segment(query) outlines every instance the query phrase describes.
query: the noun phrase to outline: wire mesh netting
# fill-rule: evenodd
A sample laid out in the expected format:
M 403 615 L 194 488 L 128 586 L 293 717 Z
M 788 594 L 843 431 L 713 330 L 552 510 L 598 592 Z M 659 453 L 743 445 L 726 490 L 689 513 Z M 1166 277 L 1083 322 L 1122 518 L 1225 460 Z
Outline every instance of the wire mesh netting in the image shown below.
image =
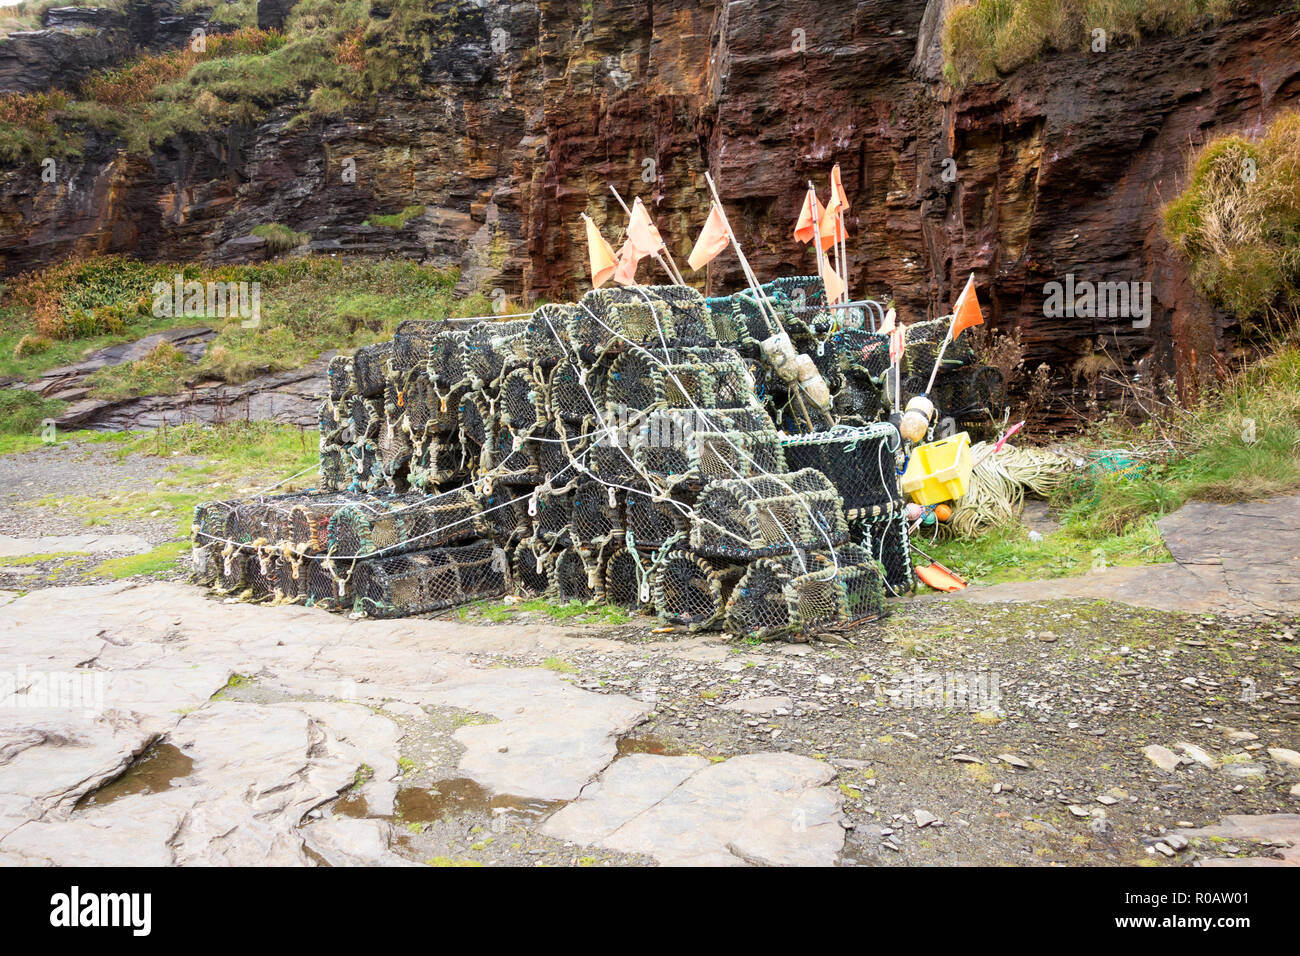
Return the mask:
M 816 278 L 798 277 L 765 284 L 762 303 L 750 292 L 707 300 L 684 286 L 597 289 L 572 305 L 544 305 L 520 321 L 409 320 L 401 323 L 391 340 L 330 361 L 327 394 L 319 407 L 321 480 L 319 491 L 207 504 L 196 510 L 192 561 L 197 581 L 248 600 L 302 603 L 379 617 L 429 612 L 504 593 L 563 601 L 605 601 L 694 629 L 722 627 L 763 637 L 838 626 L 879 615 L 885 578 L 897 589 L 911 585 L 898 485 L 898 431 L 877 421 L 887 411 L 879 336 L 861 329 L 883 309 L 829 310 Z M 974 366 L 957 378 L 946 362 L 940 381 L 951 408 L 972 414 L 998 405 L 995 383 Z M 813 401 L 758 348 L 785 324 L 807 374 L 821 378 L 830 397 Z M 934 342 L 926 333 L 909 340 L 914 352 Z

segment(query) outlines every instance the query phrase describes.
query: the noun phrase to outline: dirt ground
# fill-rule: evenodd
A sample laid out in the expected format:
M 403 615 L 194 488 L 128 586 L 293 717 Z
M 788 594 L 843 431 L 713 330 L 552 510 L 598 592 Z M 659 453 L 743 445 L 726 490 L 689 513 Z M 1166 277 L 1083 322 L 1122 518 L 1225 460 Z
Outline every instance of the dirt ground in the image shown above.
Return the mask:
M 1181 841 L 1170 831 L 1211 825 L 1229 814 L 1297 814 L 1300 776 L 1300 612 L 1271 610 L 1236 615 L 1192 614 L 1079 598 L 980 603 L 914 598 L 892 601 L 888 619 L 808 643 L 763 642 L 664 630 L 660 621 L 637 617 L 620 624 L 595 623 L 591 615 L 560 623 L 549 612 L 486 607 L 440 615 L 430 624 L 478 669 L 542 668 L 587 694 L 621 696 L 644 704 L 645 718 L 618 740 L 618 754 L 695 755 L 717 763 L 745 754 L 793 754 L 833 767 L 843 813 L 840 865 L 1006 864 L 1177 865 L 1229 857 L 1271 861 L 1287 854 L 1286 841 L 1210 837 Z M 473 708 L 427 704 L 397 719 L 402 769 L 394 808 L 375 814 L 358 791 L 346 791 L 318 812 L 361 819 L 380 816 L 393 825 L 395 855 L 417 862 L 589 864 L 651 862 L 655 856 L 572 845 L 541 835 L 539 826 L 567 801 L 528 799 L 485 788 L 458 769 L 464 748 L 452 733 L 481 717 Z M 107 494 L 156 483 L 157 467 L 137 460 L 110 466 L 92 453 L 43 451 L 0 458 L 0 533 L 16 537 L 84 532 L 80 519 L 43 500 L 54 494 Z M 107 556 L 95 554 L 0 567 L 0 587 L 13 594 L 101 581 L 94 570 Z M 269 672 L 221 692 L 220 699 L 266 703 L 301 694 Z M 156 543 L 173 533 L 171 517 L 101 518 L 95 532 L 138 535 Z M 179 567 L 151 575 L 183 581 Z

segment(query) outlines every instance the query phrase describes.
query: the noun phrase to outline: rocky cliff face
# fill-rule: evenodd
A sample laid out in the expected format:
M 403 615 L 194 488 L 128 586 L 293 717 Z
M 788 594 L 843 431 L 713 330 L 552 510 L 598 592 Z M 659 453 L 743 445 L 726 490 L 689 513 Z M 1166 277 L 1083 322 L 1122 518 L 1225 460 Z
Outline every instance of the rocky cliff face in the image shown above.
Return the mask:
M 132 0 L 121 9 L 85 7 L 56 7 L 46 12 L 42 29 L 14 32 L 0 40 L 0 93 L 28 93 L 54 88 L 72 90 L 89 72 L 113 66 L 138 53 L 174 48 L 188 41 L 195 28 L 211 29 L 203 15 L 179 13 L 179 0 Z
M 0 170 L 0 264 L 9 275 L 73 253 L 119 251 L 150 257 L 240 261 L 265 254 L 251 227 L 277 221 L 312 235 L 311 251 L 395 254 L 463 268 L 463 285 L 528 298 L 569 299 L 587 288 L 579 212 L 590 211 L 615 241 L 623 218 L 606 184 L 647 200 L 681 265 L 708 208 L 703 172 L 712 170 L 750 260 L 762 277 L 812 271 L 812 256 L 789 236 L 808 179 L 824 189 L 830 164 L 840 162 L 851 198 L 852 290 L 896 299 L 905 320 L 945 313 L 968 272 L 975 272 L 995 328 L 1021 330 L 1031 365 L 1046 360 L 1067 377 L 1075 363 L 1104 344 L 1130 367 L 1173 372 L 1187 395 L 1213 375 L 1227 322 L 1193 294 L 1184 268 L 1160 238 L 1159 209 L 1177 188 L 1190 149 L 1220 131 L 1259 127 L 1300 97 L 1300 66 L 1292 18 L 1257 2 L 1232 21 L 1200 33 L 1102 53 L 1054 54 L 1004 80 L 955 92 L 941 80 L 938 28 L 946 0 L 868 0 L 830 4 L 765 0 L 541 0 L 514 4 L 447 3 L 452 38 L 425 67 L 418 97 L 385 97 L 374 108 L 328 121 L 291 123 L 292 104 L 255 127 L 175 140 L 149 157 L 126 156 L 111 140 L 90 141 L 83 159 L 64 165 L 57 184 L 41 183 L 39 167 Z M 1044 285 L 1069 275 L 1080 282 L 1151 282 L 1151 319 L 1044 316 Z M 710 290 L 732 290 L 742 281 L 734 257 L 725 253 L 708 270 Z M 365 217 L 416 205 L 426 209 L 401 229 L 363 226 Z

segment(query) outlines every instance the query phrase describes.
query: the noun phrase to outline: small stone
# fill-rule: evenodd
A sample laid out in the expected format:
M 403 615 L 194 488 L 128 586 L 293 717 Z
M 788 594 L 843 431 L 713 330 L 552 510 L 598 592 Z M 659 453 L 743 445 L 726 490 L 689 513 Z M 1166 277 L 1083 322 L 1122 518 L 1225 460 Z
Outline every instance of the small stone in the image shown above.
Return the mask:
M 915 823 L 918 828 L 924 828 L 935 824 L 939 822 L 939 818 L 926 810 L 916 809 L 913 813 Z
M 1263 777 L 1267 774 L 1264 767 L 1260 765 L 1250 764 L 1237 764 L 1225 768 L 1225 771 L 1228 775 L 1239 778 L 1249 778 L 1251 779 Z
M 954 754 L 948 759 L 959 762 L 983 765 L 984 761 L 974 756 L 967 754 Z
M 1300 799 L 1300 783 L 1298 783 L 1293 785 L 1290 789 L 1289 793 L 1291 797 L 1296 799 Z
M 1187 838 L 1181 835 L 1175 834 L 1170 834 L 1165 836 L 1164 841 L 1170 848 L 1177 852 L 1187 849 L 1189 842 Z
M 1068 806 L 1069 811 L 1076 817 L 1085 818 L 1092 816 L 1089 810 L 1081 806 L 1072 804 Z
M 1108 794 L 1103 794 L 1096 797 L 1097 802 L 1101 803 L 1106 806 L 1110 806 L 1119 802 L 1117 798 Z
M 1143 754 L 1164 772 L 1173 772 L 1181 764 L 1181 759 L 1170 750 L 1160 745 L 1149 745 L 1143 748 Z
M 1300 768 L 1300 752 L 1284 748 L 1268 748 L 1267 752 L 1272 759 L 1288 766 Z
M 997 759 L 1013 767 L 1020 769 L 1032 769 L 1031 765 L 1022 758 L 1012 754 L 998 754 Z
M 1159 842 L 1154 845 L 1155 850 L 1167 857 L 1172 857 L 1176 855 L 1174 850 L 1164 842 Z
M 1041 642 L 1052 643 L 1056 641 L 1057 637 L 1055 633 L 1049 630 L 1040 632 L 1037 636 L 1037 639 Z
M 1216 769 L 1218 765 L 1217 761 L 1205 750 L 1193 744 L 1185 742 L 1181 742 L 1176 745 L 1181 751 L 1193 760 L 1209 769 Z

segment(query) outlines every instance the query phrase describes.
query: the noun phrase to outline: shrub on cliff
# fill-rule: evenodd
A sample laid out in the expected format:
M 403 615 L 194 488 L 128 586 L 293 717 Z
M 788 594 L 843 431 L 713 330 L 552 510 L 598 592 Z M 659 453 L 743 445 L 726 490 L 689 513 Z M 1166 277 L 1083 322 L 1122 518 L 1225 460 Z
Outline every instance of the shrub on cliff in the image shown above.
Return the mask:
M 1097 30 L 1105 31 L 1106 43 L 1131 43 L 1155 34 L 1183 34 L 1229 16 L 1239 0 L 968 0 L 950 9 L 942 33 L 946 78 L 955 85 L 992 80 L 1031 62 L 1045 51 L 1089 50 Z
M 1270 325 L 1279 330 L 1294 330 L 1300 317 L 1300 112 L 1281 115 L 1257 141 L 1235 133 L 1212 140 L 1192 159 L 1186 187 L 1164 210 L 1164 228 L 1169 240 L 1190 262 L 1193 282 L 1205 297 L 1244 320 Z

